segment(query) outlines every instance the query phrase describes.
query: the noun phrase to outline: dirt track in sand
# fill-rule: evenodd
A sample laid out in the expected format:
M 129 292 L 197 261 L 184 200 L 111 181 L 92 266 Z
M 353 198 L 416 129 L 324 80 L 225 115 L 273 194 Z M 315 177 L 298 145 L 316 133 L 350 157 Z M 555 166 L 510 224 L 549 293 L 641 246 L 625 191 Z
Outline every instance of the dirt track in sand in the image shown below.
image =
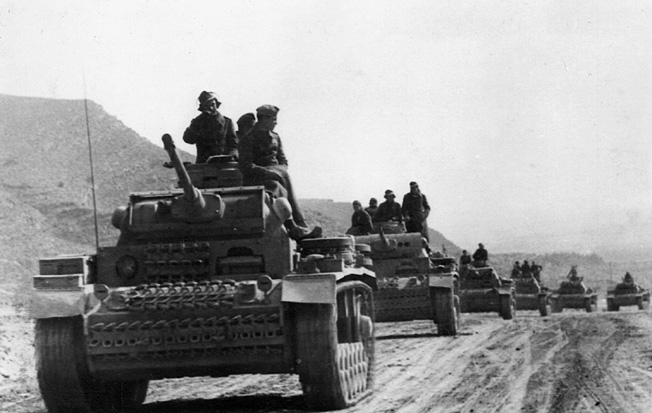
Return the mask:
M 377 327 L 377 359 L 375 392 L 355 406 L 342 412 L 529 412 L 649 412 L 652 405 L 652 316 L 648 313 L 629 311 L 618 313 L 585 313 L 566 309 L 564 313 L 542 318 L 533 312 L 520 312 L 514 321 L 505 321 L 492 314 L 465 314 L 460 335 L 454 338 L 437 337 L 430 322 L 380 323 Z M 248 375 L 225 378 L 198 378 L 156 381 L 151 383 L 146 403 L 140 411 L 149 413 L 220 412 L 299 412 L 304 410 L 297 376 L 256 376 Z M 6 315 L 0 322 L 0 412 L 45 413 L 34 378 L 31 341 L 32 324 Z

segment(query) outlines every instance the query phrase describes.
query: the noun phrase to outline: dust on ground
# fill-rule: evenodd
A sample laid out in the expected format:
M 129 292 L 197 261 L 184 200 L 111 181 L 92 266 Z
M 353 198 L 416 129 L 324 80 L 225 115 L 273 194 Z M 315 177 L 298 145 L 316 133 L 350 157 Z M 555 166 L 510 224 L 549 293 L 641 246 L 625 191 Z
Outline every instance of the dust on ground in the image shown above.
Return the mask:
M 464 314 L 460 336 L 454 337 L 438 337 L 431 322 L 381 323 L 377 325 L 376 380 L 374 392 L 355 406 L 342 412 L 440 412 L 444 413 L 511 412 L 647 412 L 652 404 L 652 316 L 647 312 L 634 311 L 587 313 L 567 309 L 564 313 L 540 318 L 536 312 L 520 311 L 513 322 L 502 320 L 495 314 Z M 302 412 L 304 408 L 299 381 L 295 375 L 245 375 L 223 378 L 191 378 L 155 381 L 151 383 L 146 403 L 140 411 L 150 413 L 198 413 Z M 36 382 L 33 357 L 33 322 L 3 307 L 0 316 L 0 411 L 23 413 L 46 413 Z

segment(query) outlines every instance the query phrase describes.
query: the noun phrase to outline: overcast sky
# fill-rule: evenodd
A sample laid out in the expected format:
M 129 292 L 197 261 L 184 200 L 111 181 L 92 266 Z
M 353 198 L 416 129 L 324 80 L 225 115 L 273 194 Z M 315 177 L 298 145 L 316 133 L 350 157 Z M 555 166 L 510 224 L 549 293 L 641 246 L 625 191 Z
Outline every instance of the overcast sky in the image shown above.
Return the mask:
M 87 96 L 143 136 L 159 144 L 162 133 L 170 133 L 184 150 L 195 151 L 180 144 L 182 133 L 197 112 L 197 97 L 202 90 L 213 90 L 221 97 L 223 114 L 234 119 L 266 102 L 280 107 L 278 131 L 283 141 L 299 197 L 367 202 L 371 196 L 381 199 L 385 189 L 393 189 L 401 197 L 416 180 L 434 208 L 429 224 L 468 250 L 483 242 L 492 250 L 527 248 L 534 242 L 543 251 L 581 245 L 588 251 L 608 238 L 650 232 L 652 96 L 652 5 L 645 1 L 538 2 L 472 1 L 182 1 L 0 1 L 0 93 L 53 98 L 84 98 L 84 75 Z

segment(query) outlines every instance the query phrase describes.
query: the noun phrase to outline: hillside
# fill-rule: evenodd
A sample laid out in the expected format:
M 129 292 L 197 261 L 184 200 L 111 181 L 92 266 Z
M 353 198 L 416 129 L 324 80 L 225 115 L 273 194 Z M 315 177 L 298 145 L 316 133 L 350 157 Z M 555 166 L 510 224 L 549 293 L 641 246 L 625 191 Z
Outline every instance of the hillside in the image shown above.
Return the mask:
M 35 271 L 38 257 L 62 253 L 91 253 L 95 247 L 89 155 L 84 100 L 60 100 L 0 95 L 0 137 L 3 147 L 0 157 L 2 168 L 0 184 L 0 260 L 7 260 L 13 272 L 20 267 L 26 272 Z M 163 150 L 124 125 L 119 119 L 105 112 L 99 104 L 88 101 L 89 130 L 91 139 L 99 223 L 100 245 L 113 245 L 118 232 L 110 226 L 110 216 L 116 207 L 125 204 L 131 191 L 160 190 L 175 187 L 176 177 L 172 171 L 161 167 L 168 156 Z M 348 203 L 336 203 L 329 200 L 301 200 L 309 224 L 322 225 L 327 235 L 343 234 L 348 227 L 352 210 Z M 452 252 L 457 254 L 459 249 L 441 234 L 433 231 L 431 244 L 437 248 L 443 244 Z M 193 160 L 192 154 L 182 153 L 184 160 Z

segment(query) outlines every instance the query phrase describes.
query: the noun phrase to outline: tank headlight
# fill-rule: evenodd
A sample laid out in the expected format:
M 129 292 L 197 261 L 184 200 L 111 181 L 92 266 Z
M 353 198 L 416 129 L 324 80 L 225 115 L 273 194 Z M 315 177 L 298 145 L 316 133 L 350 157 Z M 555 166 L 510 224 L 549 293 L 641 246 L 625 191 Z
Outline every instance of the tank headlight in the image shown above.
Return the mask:
M 111 222 L 114 227 L 118 229 L 122 229 L 123 224 L 127 216 L 127 207 L 123 206 L 122 206 L 115 209 L 112 215 Z
M 125 255 L 118 259 L 116 263 L 116 267 L 117 273 L 120 278 L 127 279 L 131 279 L 137 274 L 138 270 L 138 262 L 133 256 Z

